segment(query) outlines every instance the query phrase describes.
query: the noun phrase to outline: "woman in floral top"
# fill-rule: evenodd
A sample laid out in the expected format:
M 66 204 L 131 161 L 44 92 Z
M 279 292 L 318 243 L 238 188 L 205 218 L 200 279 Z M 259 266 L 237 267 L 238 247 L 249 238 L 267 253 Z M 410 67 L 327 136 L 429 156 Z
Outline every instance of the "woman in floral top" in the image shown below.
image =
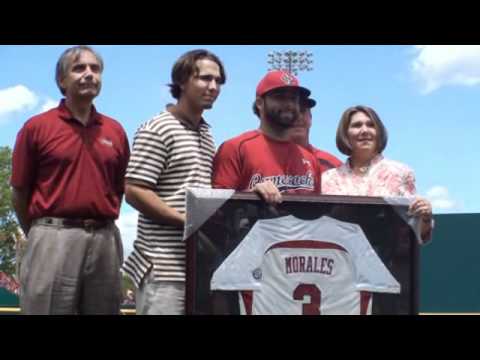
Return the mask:
M 411 214 L 422 217 L 422 238 L 425 242 L 431 239 L 432 223 L 432 208 L 429 201 L 416 195 L 414 172 L 406 165 L 383 157 L 382 153 L 386 146 L 388 137 L 386 129 L 376 112 L 367 106 L 355 106 L 346 110 L 343 114 L 337 130 L 336 140 L 338 149 L 349 157 L 345 164 L 336 169 L 332 169 L 322 174 L 322 194 L 361 196 L 399 197 L 412 197 L 413 201 L 409 209 Z

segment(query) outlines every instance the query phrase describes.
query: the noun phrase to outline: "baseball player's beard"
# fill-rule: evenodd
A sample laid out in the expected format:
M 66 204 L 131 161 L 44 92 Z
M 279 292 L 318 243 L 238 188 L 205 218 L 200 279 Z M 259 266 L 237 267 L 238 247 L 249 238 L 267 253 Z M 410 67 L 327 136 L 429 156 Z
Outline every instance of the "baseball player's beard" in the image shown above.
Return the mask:
M 295 123 L 296 119 L 299 114 L 293 110 L 279 110 L 270 108 L 266 108 L 266 118 L 272 123 L 285 129 L 293 127 Z

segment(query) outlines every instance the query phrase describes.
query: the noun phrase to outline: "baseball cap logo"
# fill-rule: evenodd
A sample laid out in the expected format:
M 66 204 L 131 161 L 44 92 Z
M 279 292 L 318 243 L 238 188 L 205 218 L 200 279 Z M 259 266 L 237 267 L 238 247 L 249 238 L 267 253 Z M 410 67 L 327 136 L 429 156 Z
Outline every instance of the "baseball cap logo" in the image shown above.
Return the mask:
M 291 74 L 284 72 L 282 75 L 281 80 L 287 85 L 289 85 L 294 84 L 295 80 L 295 79 Z
M 298 79 L 292 74 L 286 70 L 276 70 L 268 73 L 259 83 L 256 90 L 256 96 L 262 96 L 270 91 L 281 88 L 288 87 L 293 87 L 297 88 L 301 91 L 307 96 L 310 95 L 310 91 L 306 88 L 300 87 Z

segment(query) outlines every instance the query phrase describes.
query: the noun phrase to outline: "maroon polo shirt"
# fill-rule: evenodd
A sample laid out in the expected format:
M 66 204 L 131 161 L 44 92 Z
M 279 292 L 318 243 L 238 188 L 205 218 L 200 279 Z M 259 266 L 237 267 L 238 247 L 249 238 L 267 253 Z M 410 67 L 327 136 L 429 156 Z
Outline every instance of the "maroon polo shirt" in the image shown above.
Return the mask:
M 58 107 L 33 117 L 26 122 L 18 134 L 13 154 L 11 186 L 21 189 L 31 189 L 31 197 L 28 208 L 29 216 L 33 219 L 46 216 L 72 218 L 118 219 L 123 193 L 124 177 L 129 157 L 129 148 L 128 139 L 121 125 L 116 121 L 93 110 L 87 126 L 82 125 L 78 120 L 74 119 L 63 99 Z

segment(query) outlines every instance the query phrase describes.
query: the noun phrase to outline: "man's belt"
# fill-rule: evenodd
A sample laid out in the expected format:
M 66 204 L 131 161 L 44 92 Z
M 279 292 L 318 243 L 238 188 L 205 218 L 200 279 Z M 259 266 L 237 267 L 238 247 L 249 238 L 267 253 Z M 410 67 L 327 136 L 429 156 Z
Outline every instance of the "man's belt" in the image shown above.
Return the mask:
M 108 226 L 114 222 L 111 220 L 81 219 L 59 218 L 53 217 L 44 217 L 33 220 L 33 225 L 44 225 L 61 227 L 70 228 L 95 229 L 99 229 Z

